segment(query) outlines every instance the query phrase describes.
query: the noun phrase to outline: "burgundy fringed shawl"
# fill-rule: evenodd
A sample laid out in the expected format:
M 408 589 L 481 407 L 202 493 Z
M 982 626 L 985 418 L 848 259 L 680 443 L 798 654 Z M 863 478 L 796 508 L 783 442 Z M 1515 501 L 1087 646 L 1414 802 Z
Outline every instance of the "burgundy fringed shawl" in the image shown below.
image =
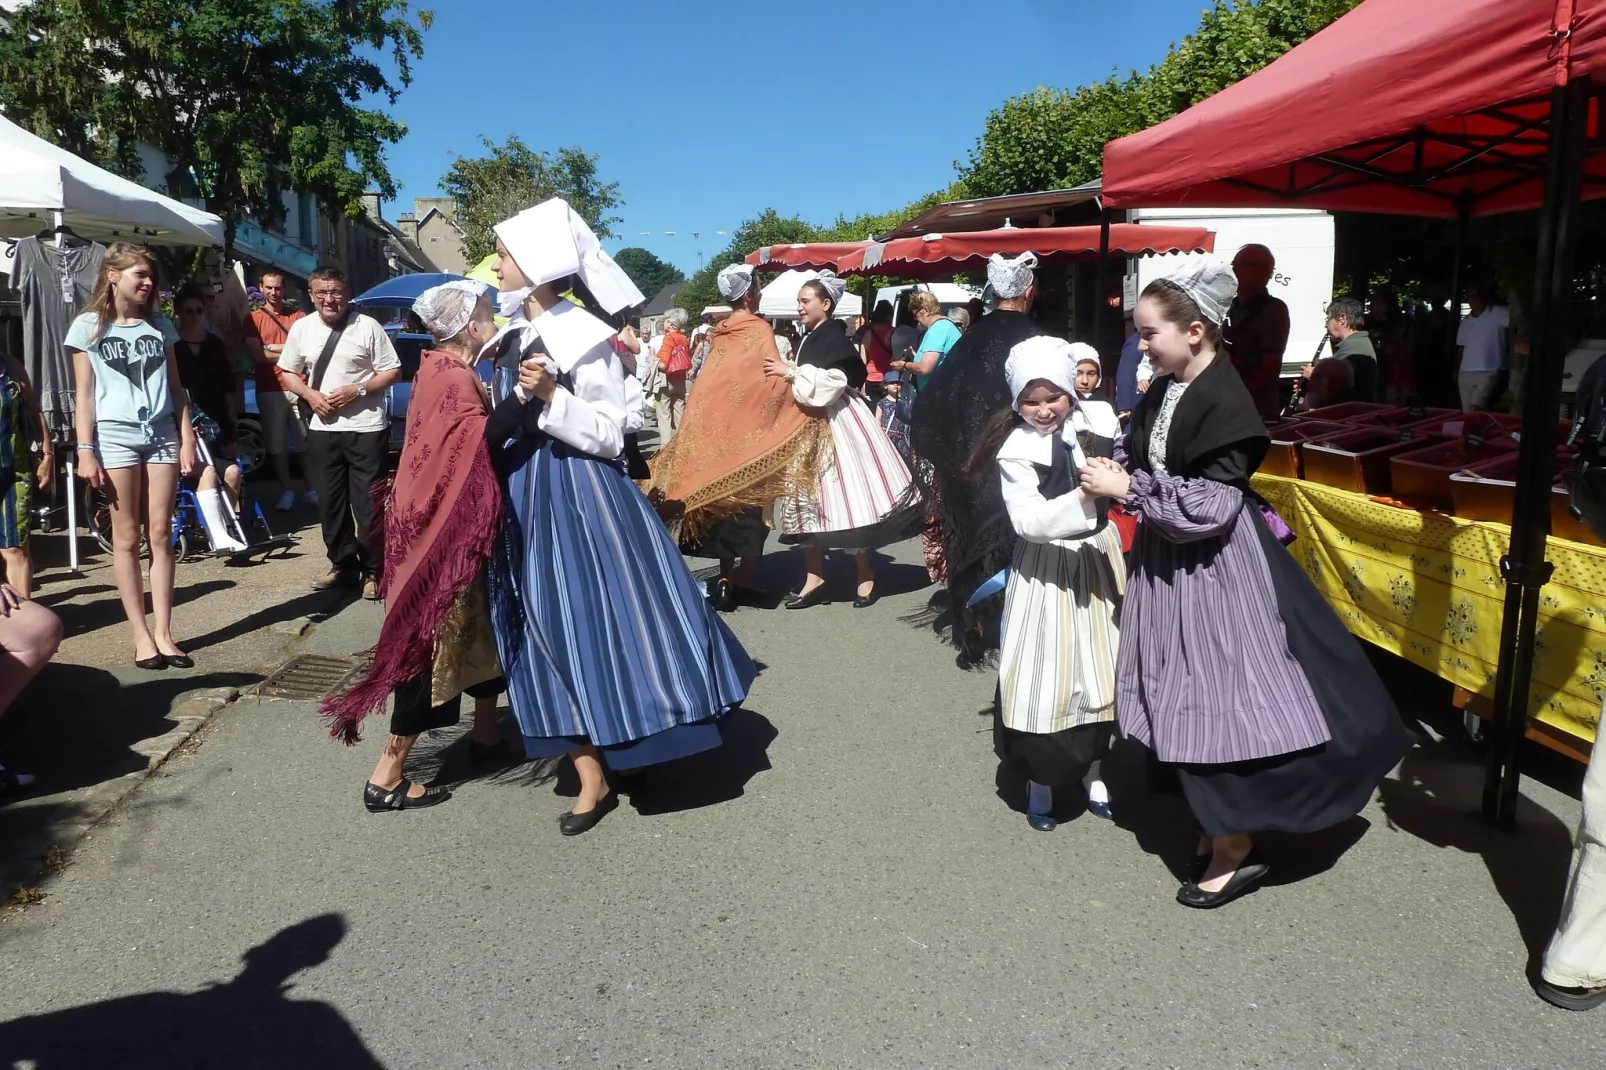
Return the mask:
M 324 700 L 321 711 L 335 738 L 354 745 L 362 719 L 380 708 L 396 685 L 432 671 L 436 635 L 461 593 L 478 578 L 501 528 L 505 505 L 485 439 L 489 398 L 473 370 L 452 354 L 432 350 L 424 352 L 409 403 L 407 436 L 385 509 L 383 524 L 385 547 L 381 594 L 386 604 L 385 617 L 369 673 L 352 688 Z

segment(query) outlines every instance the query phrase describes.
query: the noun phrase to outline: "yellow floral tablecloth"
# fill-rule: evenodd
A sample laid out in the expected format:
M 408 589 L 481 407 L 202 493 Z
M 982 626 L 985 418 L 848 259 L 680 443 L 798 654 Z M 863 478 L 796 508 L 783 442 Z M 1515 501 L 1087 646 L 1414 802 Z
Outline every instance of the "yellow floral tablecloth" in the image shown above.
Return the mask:
M 1274 476 L 1256 476 L 1253 485 L 1276 508 L 1299 538 L 1289 548 L 1352 633 L 1487 698 L 1492 697 L 1504 601 L 1499 562 L 1509 545 L 1509 527 L 1398 508 L 1318 484 Z M 1532 717 L 1571 735 L 1593 742 L 1606 688 L 1606 549 L 1551 538 L 1547 555 L 1556 572 L 1542 593 L 1533 678 Z

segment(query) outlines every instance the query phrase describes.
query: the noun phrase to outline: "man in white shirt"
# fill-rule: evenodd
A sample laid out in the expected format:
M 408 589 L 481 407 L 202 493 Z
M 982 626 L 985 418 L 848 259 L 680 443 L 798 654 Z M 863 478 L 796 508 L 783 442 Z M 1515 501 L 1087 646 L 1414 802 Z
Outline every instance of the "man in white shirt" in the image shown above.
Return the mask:
M 377 320 L 349 311 L 350 290 L 340 270 L 324 266 L 309 277 L 309 294 L 318 315 L 304 317 L 291 326 L 278 361 L 286 391 L 305 401 L 313 412 L 306 437 L 315 474 L 322 531 L 332 569 L 313 585 L 319 589 L 362 584 L 364 598 L 378 599 L 377 574 L 380 562 L 374 558 L 372 483 L 383 474 L 388 456 L 388 419 L 383 406 L 386 389 L 400 377 L 401 363 L 390 340 Z M 331 350 L 331 335 L 340 332 Z
M 1471 314 L 1461 320 L 1457 334 L 1459 366 L 1458 379 L 1463 410 L 1469 412 L 1488 408 L 1494 399 L 1493 395 L 1506 362 L 1506 335 L 1509 325 L 1509 309 L 1505 306 L 1488 304 L 1487 294 L 1481 286 L 1470 286 L 1466 295 Z

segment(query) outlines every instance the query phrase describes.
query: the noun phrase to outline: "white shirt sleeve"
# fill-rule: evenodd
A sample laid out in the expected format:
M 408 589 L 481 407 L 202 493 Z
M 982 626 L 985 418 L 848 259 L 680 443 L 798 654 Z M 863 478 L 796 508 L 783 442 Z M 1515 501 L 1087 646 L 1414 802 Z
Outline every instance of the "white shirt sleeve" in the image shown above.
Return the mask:
M 623 451 L 627 404 L 623 370 L 615 358 L 610 344 L 603 342 L 575 364 L 569 374 L 574 391 L 558 388 L 538 417 L 538 426 L 548 434 L 588 454 L 607 459 L 618 457 Z
M 1003 498 L 1014 529 L 1025 541 L 1044 543 L 1094 531 L 1098 521 L 1096 506 L 1080 489 L 1054 499 L 1045 499 L 1038 489 L 1039 477 L 1037 467 L 1029 461 L 1001 457 L 998 462 L 1002 478 Z
M 624 392 L 626 407 L 626 416 L 623 430 L 627 434 L 637 433 L 643 428 L 645 420 L 645 397 L 640 381 L 633 376 L 625 375 L 624 380 Z
M 1153 375 L 1153 370 L 1151 361 L 1148 355 L 1144 354 L 1141 359 L 1136 374 L 1136 382 L 1143 383 L 1152 381 Z
M 793 397 L 799 405 L 815 408 L 825 408 L 838 400 L 847 389 L 848 383 L 844 373 L 834 368 L 822 368 L 814 366 L 797 366 L 793 382 Z
M 364 316 L 367 322 L 371 339 L 372 366 L 375 373 L 383 372 L 401 367 L 401 363 L 390 336 L 376 320 Z

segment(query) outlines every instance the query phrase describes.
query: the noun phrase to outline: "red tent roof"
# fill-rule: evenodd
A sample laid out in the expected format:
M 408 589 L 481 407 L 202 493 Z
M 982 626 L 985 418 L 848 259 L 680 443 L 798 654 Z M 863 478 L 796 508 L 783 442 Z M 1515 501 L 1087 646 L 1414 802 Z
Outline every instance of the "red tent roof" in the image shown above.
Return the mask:
M 779 271 L 793 269 L 818 270 L 833 266 L 843 257 L 859 251 L 871 243 L 867 241 L 853 242 L 812 243 L 802 244 L 780 244 L 763 247 L 745 257 L 745 263 L 769 270 Z
M 861 249 L 840 258 L 833 267 L 841 275 L 875 274 L 929 280 L 946 278 L 965 270 L 980 270 L 994 252 L 1012 256 L 1028 251 L 1036 253 L 1043 264 L 1097 258 L 1101 245 L 1100 226 L 1077 227 L 1019 228 L 908 237 L 884 243 L 868 243 Z M 1138 256 L 1153 253 L 1213 251 L 1215 234 L 1206 228 L 1131 224 L 1111 225 L 1109 252 L 1115 256 Z
M 1541 203 L 1550 89 L 1606 65 L 1606 0 L 1368 0 L 1262 70 L 1163 123 L 1105 146 L 1103 190 L 1107 206 L 1294 206 L 1454 217 L 1463 198 L 1474 216 L 1536 207 Z M 1584 183 L 1584 197 L 1606 197 L 1606 143 L 1601 140 L 1599 94 L 1588 119 L 1591 156 Z

